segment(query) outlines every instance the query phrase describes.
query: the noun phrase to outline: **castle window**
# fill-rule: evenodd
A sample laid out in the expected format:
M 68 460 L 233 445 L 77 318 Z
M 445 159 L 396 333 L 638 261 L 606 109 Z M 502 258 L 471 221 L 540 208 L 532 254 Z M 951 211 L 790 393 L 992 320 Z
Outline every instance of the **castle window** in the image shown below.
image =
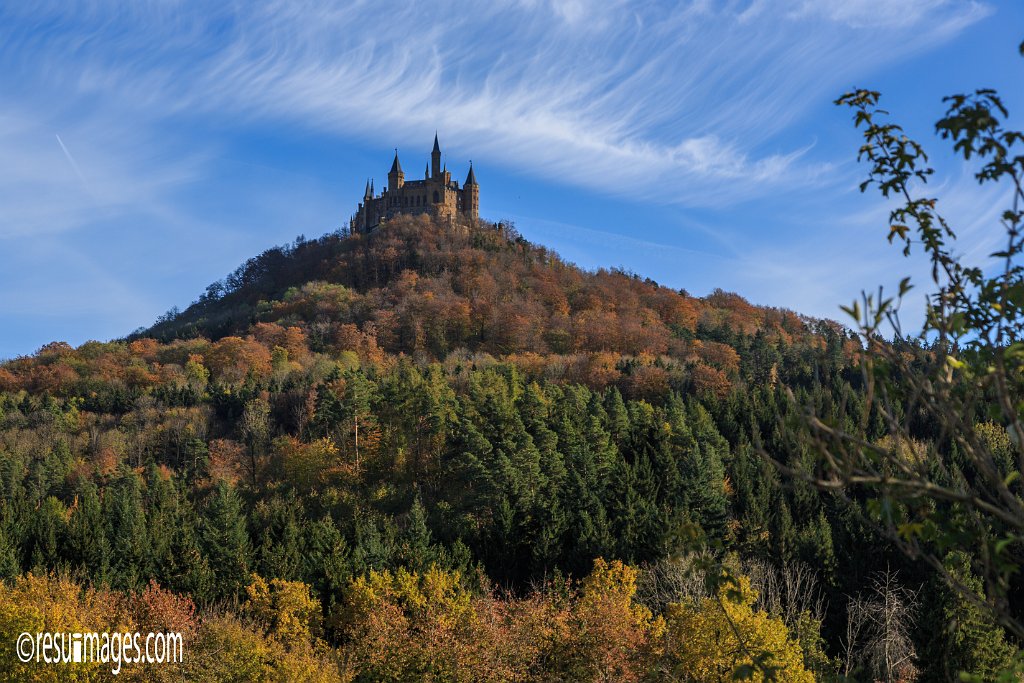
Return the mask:
M 433 196 L 433 201 L 435 204 L 440 202 L 438 191 L 434 191 Z

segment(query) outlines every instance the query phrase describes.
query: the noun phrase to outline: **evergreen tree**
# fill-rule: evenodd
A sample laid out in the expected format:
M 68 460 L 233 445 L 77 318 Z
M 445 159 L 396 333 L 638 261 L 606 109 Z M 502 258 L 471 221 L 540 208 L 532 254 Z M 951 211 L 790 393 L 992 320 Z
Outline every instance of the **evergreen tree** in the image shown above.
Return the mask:
M 946 582 L 934 578 L 929 582 L 936 599 L 932 601 L 928 624 L 933 629 L 927 651 L 931 660 L 939 664 L 924 680 L 954 680 L 964 674 L 977 681 L 993 681 L 1012 664 L 1016 648 L 1007 640 L 1005 630 L 993 621 L 990 614 L 972 602 L 962 593 L 952 590 Z M 946 557 L 945 568 L 953 577 L 982 600 L 982 582 L 971 570 L 969 558 L 964 552 L 953 552 Z
M 110 579 L 111 550 L 98 489 L 95 483 L 88 481 L 81 481 L 77 487 L 76 500 L 69 518 L 65 543 L 65 554 L 72 567 L 82 572 L 94 582 L 105 583 Z
M 304 530 L 303 581 L 314 588 L 327 608 L 339 598 L 351 575 L 349 546 L 329 515 L 325 515 L 322 519 L 306 525 Z
M 256 570 L 262 576 L 291 580 L 298 580 L 302 574 L 302 536 L 301 529 L 303 522 L 301 505 L 293 498 L 286 500 L 276 496 L 267 501 L 257 504 L 252 516 L 252 537 L 255 542 Z
M 407 516 L 406 525 L 401 537 L 402 547 L 402 553 L 407 564 L 418 571 L 422 571 L 426 569 L 437 559 L 431 543 L 431 533 L 427 521 L 427 514 L 418 491 Z
M 142 586 L 152 574 L 152 548 L 150 544 L 140 478 L 134 472 L 124 471 L 116 482 L 106 490 L 104 502 L 106 522 L 106 532 L 110 540 L 111 554 L 111 581 L 116 587 L 134 589 Z
M 242 503 L 235 489 L 221 480 L 206 506 L 201 523 L 201 542 L 214 581 L 210 593 L 213 598 L 229 600 L 236 598 L 247 581 L 252 562 L 250 538 L 246 530 L 246 523 Z

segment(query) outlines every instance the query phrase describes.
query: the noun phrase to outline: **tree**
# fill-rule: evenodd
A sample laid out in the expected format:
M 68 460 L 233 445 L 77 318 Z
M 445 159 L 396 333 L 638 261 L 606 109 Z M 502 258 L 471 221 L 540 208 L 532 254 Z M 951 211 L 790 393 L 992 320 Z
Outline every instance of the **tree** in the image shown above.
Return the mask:
M 572 621 L 575 643 L 571 651 L 575 666 L 570 670 L 578 680 L 609 681 L 623 681 L 638 680 L 643 658 L 647 653 L 650 637 L 660 635 L 661 621 L 654 622 L 650 611 L 644 606 L 635 602 L 637 570 L 619 561 L 607 562 L 597 557 L 592 571 L 581 583 Z
M 103 513 L 96 484 L 87 481 L 80 485 L 76 499 L 78 504 L 74 506 L 69 518 L 65 543 L 65 553 L 73 567 L 80 568 L 95 581 L 102 583 L 109 579 L 111 550 L 103 519 Z
M 917 675 L 916 653 L 911 636 L 918 607 L 918 594 L 898 583 L 898 572 L 887 570 L 872 577 L 870 595 L 853 597 L 847 605 L 848 628 L 846 673 L 850 672 L 852 661 L 859 661 L 871 672 L 873 679 L 891 683 L 913 680 Z
M 1004 127 L 1009 114 L 996 92 L 985 89 L 944 99 L 949 107 L 934 129 L 966 161 L 979 163 L 975 176 L 980 184 L 1005 184 L 1009 203 L 997 218 L 1006 244 L 983 264 L 966 264 L 959 254 L 956 232 L 939 211 L 937 198 L 919 193 L 933 173 L 923 147 L 886 120 L 876 91 L 856 90 L 838 98 L 837 104 L 851 107 L 865 140 L 859 155 L 872 165 L 862 190 L 875 185 L 883 196 L 899 202 L 889 215 L 889 241 L 902 245 L 904 256 L 919 248 L 931 264 L 931 293 L 926 296 L 925 322 L 917 333 L 903 330 L 899 308 L 913 284 L 905 277 L 895 295 L 866 295 L 845 309 L 855 321 L 863 344 L 862 379 L 867 392 L 856 421 L 845 421 L 814 406 L 807 406 L 804 439 L 819 457 L 818 470 L 810 475 L 779 465 L 791 474 L 809 478 L 816 486 L 865 502 L 868 514 L 886 536 L 910 557 L 923 559 L 962 597 L 990 614 L 1019 638 L 1024 636 L 1024 624 L 1009 595 L 1020 587 L 1019 571 L 1024 559 L 1024 397 L 1024 134 Z M 951 550 L 962 550 L 975 559 L 974 569 L 985 584 L 982 595 L 945 565 L 944 559 Z M 878 439 L 875 427 L 887 438 Z
M 115 485 L 108 490 L 106 501 L 107 536 L 110 540 L 112 564 L 111 571 L 114 585 L 121 588 L 139 588 L 152 573 L 150 537 L 147 530 L 146 515 L 143 505 L 140 476 L 128 470 Z
M 402 551 L 405 559 L 409 566 L 418 571 L 425 570 L 434 561 L 434 553 L 431 544 L 431 532 L 427 523 L 427 513 L 417 492 L 407 517 L 407 523 L 402 536 Z
M 270 407 L 267 401 L 261 398 L 250 400 L 246 405 L 242 415 L 240 426 L 241 433 L 248 450 L 249 459 L 247 463 L 252 487 L 257 486 L 262 460 L 266 452 L 270 436 Z
M 815 677 L 803 667 L 803 656 L 798 643 L 791 637 L 783 621 L 753 607 L 758 597 L 747 578 L 740 576 L 735 583 L 729 582 L 721 586 L 714 597 L 693 598 L 668 605 L 665 616 L 665 629 L 662 646 L 664 654 L 656 664 L 657 671 L 668 680 L 684 680 L 712 683 L 742 679 L 761 681 L 773 680 L 782 683 L 812 683 Z
M 921 655 L 922 661 L 941 661 L 941 675 L 948 679 L 954 679 L 959 672 L 982 681 L 996 680 L 999 674 L 1011 667 L 1016 649 L 1006 637 L 1005 630 L 991 619 L 991 615 L 966 599 L 936 576 L 931 579 L 927 589 L 932 591 L 934 600 L 921 602 L 927 612 L 922 614 L 921 620 L 930 624 L 941 624 L 942 628 L 934 629 Z M 955 552 L 946 557 L 946 566 L 958 580 L 973 588 L 980 597 L 982 582 L 971 573 L 969 558 L 962 552 Z
M 321 630 L 322 608 L 318 600 L 312 596 L 309 587 L 302 582 L 272 579 L 269 583 L 257 575 L 252 575 L 250 584 L 246 587 L 247 602 L 245 606 L 245 612 L 261 625 L 267 634 L 283 643 L 287 649 L 319 637 Z
M 241 501 L 234 489 L 222 481 L 218 485 L 207 506 L 202 521 L 201 533 L 205 555 L 215 579 L 213 594 L 214 598 L 229 599 L 235 598 L 246 584 L 251 563 L 251 542 L 247 532 Z

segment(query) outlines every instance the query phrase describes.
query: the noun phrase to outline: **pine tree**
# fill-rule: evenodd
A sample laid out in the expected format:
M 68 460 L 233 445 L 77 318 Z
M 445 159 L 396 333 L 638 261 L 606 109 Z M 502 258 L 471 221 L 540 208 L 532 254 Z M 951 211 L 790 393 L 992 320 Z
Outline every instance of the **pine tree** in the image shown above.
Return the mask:
M 164 475 L 154 464 L 147 469 L 146 480 L 147 484 L 144 499 L 146 514 L 146 526 L 150 552 L 152 572 L 158 581 L 165 582 L 168 576 L 168 568 L 172 561 L 174 551 L 173 542 L 175 531 L 179 524 L 178 515 L 178 490 L 173 477 Z
M 420 496 L 417 491 L 407 517 L 405 529 L 402 534 L 402 548 L 405 561 L 416 571 L 422 571 L 428 568 L 437 558 L 432 546 L 431 532 L 427 523 L 427 515 Z
M 107 535 L 103 512 L 96 484 L 90 481 L 82 481 L 77 487 L 76 502 L 69 518 L 65 543 L 65 555 L 73 568 L 80 570 L 94 582 L 105 583 L 110 579 L 111 548 Z
M 327 607 L 332 600 L 339 599 L 342 591 L 351 576 L 350 563 L 350 551 L 344 537 L 329 515 L 325 515 L 322 519 L 306 525 L 304 530 L 303 581 L 314 587 Z
M 932 622 L 937 628 L 928 649 L 933 661 L 941 663 L 940 670 L 932 674 L 952 681 L 962 674 L 972 676 L 971 680 L 984 681 L 997 680 L 1001 672 L 1011 666 L 1016 650 L 1007 639 L 1005 631 L 985 612 L 961 593 L 955 591 L 937 577 L 931 581 L 937 599 L 932 602 Z M 954 578 L 982 599 L 982 582 L 971 570 L 969 557 L 962 551 L 948 554 L 945 562 L 946 568 Z
M 629 414 L 618 388 L 613 386 L 606 393 L 604 406 L 607 413 L 607 428 L 614 443 L 621 448 L 630 431 Z
M 111 548 L 111 583 L 118 588 L 139 588 L 152 574 L 152 557 L 146 520 L 146 513 L 143 506 L 142 487 L 138 475 L 126 470 L 115 483 L 107 489 L 104 501 L 107 533 Z
M 302 546 L 301 527 L 303 520 L 301 505 L 293 498 L 286 500 L 276 496 L 268 501 L 258 503 L 253 513 L 252 536 L 255 541 L 256 569 L 259 575 L 287 580 L 298 580 L 302 574 Z
M 247 532 L 242 503 L 235 489 L 225 482 L 221 481 L 208 502 L 201 523 L 201 536 L 202 546 L 214 579 L 211 595 L 216 599 L 235 599 L 247 581 L 252 562 L 250 537 Z
M 351 556 L 353 574 L 360 575 L 370 570 L 382 570 L 391 568 L 395 552 L 393 537 L 389 538 L 387 534 L 383 533 L 376 520 L 367 513 L 361 512 L 356 515 L 355 526 L 355 542 Z
M 725 494 L 723 456 L 728 453 L 728 444 L 717 430 L 707 410 L 700 404 L 694 401 L 689 404 L 687 424 L 693 435 L 688 439 L 684 430 L 680 443 L 680 466 L 683 471 L 683 488 L 686 505 L 692 516 L 711 539 L 723 539 L 728 515 L 728 500 Z
M 7 534 L 2 525 L 0 525 L 0 582 L 7 582 L 20 575 L 21 569 L 18 559 L 17 547 L 9 539 Z

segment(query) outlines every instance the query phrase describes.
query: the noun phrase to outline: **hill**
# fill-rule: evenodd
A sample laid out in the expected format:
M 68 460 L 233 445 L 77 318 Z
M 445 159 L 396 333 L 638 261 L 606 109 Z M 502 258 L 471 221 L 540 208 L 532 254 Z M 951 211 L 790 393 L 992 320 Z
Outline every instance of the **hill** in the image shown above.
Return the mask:
M 747 661 L 741 649 L 713 656 L 677 633 L 723 629 L 716 595 L 701 588 L 699 548 L 736 567 L 754 583 L 727 598 L 749 634 L 791 664 L 789 681 L 836 670 L 850 597 L 870 591 L 875 573 L 902 566 L 901 581 L 919 587 L 925 579 L 865 524 L 859 502 L 821 494 L 795 481 L 787 488 L 751 445 L 756 440 L 790 467 L 811 467 L 810 457 L 785 431 L 789 392 L 839 419 L 853 419 L 863 404 L 857 342 L 837 325 L 751 304 L 721 290 L 700 299 L 620 271 L 585 272 L 519 237 L 509 224 L 445 225 L 420 217 L 396 219 L 369 236 L 330 235 L 266 251 L 211 287 L 196 303 L 123 340 L 72 347 L 58 342 L 0 367 L 0 574 L 23 591 L 68 591 L 67 583 L 41 586 L 25 572 L 62 571 L 64 579 L 120 595 L 170 591 L 203 615 L 194 623 L 199 676 L 224 677 L 218 654 L 228 641 L 241 652 L 278 651 L 290 623 L 305 649 L 287 661 L 358 680 L 423 677 L 427 671 L 480 671 L 484 659 L 498 667 L 490 680 L 635 680 L 707 661 L 727 672 Z M 966 645 L 929 632 L 915 642 L 922 653 Z M 956 608 L 955 597 L 935 589 L 927 609 Z
M 718 290 L 701 299 L 621 271 L 586 272 L 561 260 L 555 253 L 524 241 L 511 226 L 484 223 L 481 228 L 449 227 L 423 217 L 401 217 L 370 236 L 332 234 L 268 250 L 216 283 L 183 312 L 172 310 L 149 329 L 132 333 L 129 345 L 88 343 L 76 352 L 60 344 L 46 346 L 34 359 L 24 358 L 8 363 L 0 377 L 7 388 L 88 397 L 90 379 L 130 392 L 166 384 L 171 375 L 183 373 L 189 356 L 202 356 L 214 382 L 236 383 L 251 373 L 262 380 L 271 376 L 275 347 L 286 353 L 277 360 L 282 366 L 311 358 L 350 358 L 352 362 L 383 363 L 405 354 L 419 362 L 461 363 L 481 354 L 510 361 L 533 378 L 579 382 L 597 390 L 614 383 L 629 397 L 657 396 L 669 389 L 726 395 L 737 380 L 750 379 L 756 371 L 747 353 L 792 354 L 832 344 L 833 355 L 854 353 L 857 346 L 836 323 L 808 319 L 786 310 L 754 306 L 737 295 Z M 766 371 L 779 372 L 778 362 L 772 362 Z

